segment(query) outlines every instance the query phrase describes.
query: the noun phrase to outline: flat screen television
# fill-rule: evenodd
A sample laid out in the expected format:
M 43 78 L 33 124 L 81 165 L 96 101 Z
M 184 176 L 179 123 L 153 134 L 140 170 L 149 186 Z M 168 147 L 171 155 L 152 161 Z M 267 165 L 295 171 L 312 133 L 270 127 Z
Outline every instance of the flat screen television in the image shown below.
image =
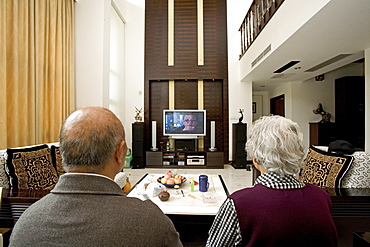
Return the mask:
M 163 110 L 163 136 L 171 136 L 184 138 L 188 137 L 190 138 L 196 136 L 206 136 L 206 110 Z

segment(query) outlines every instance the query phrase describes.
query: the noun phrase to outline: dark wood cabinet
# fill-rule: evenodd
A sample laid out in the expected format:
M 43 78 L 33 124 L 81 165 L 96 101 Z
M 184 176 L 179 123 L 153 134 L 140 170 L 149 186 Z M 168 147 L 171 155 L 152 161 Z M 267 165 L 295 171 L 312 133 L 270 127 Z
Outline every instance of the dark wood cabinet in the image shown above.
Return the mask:
M 364 149 L 365 123 L 365 80 L 363 76 L 347 76 L 335 80 L 335 118 L 337 133 L 337 139 L 345 140 L 351 143 L 355 148 Z
M 328 146 L 330 142 L 336 140 L 336 132 L 335 123 L 331 122 L 326 122 L 328 123 L 309 123 L 310 139 L 310 145 L 321 146 Z

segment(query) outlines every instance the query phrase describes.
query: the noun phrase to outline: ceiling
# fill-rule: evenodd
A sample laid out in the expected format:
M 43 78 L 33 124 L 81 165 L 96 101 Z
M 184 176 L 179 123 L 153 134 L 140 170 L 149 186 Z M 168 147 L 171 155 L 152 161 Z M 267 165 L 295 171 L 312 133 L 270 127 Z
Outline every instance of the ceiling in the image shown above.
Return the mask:
M 296 32 L 279 47 L 273 51 L 263 60 L 244 78 L 249 81 L 253 81 L 253 91 L 264 91 L 269 90 L 288 82 L 295 81 L 305 81 L 347 65 L 357 61 L 364 57 L 364 50 L 370 48 L 370 0 L 331 0 L 328 4 L 321 9 L 315 16 L 308 21 Z M 273 73 L 291 61 L 298 61 L 300 62 L 279 73 Z M 257 38 L 254 42 L 259 42 Z

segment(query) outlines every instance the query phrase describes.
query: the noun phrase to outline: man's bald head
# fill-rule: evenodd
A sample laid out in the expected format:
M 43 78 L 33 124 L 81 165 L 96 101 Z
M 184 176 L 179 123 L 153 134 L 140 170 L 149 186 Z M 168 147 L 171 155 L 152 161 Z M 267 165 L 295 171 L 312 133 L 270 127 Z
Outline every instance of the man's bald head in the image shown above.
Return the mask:
M 60 146 L 63 158 L 63 164 L 67 171 L 70 169 L 85 168 L 89 171 L 93 171 L 97 172 L 103 169 L 116 150 L 116 147 L 120 142 L 125 140 L 125 135 L 124 128 L 120 120 L 108 109 L 100 107 L 88 107 L 76 111 L 69 116 L 65 121 L 62 126 L 60 134 Z

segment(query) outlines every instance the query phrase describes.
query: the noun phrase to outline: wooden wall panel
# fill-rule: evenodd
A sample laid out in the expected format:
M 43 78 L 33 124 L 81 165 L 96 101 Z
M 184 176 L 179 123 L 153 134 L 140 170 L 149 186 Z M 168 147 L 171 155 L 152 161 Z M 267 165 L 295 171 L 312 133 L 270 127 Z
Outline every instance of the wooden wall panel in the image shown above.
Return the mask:
M 190 72 L 195 73 L 191 70 L 197 67 L 197 57 L 198 59 L 197 50 L 197 11 L 196 0 L 192 1 L 175 1 L 175 29 L 174 27 L 175 34 L 174 38 L 175 42 L 174 57 L 175 55 L 175 66 L 169 69 L 173 71 L 181 77 L 179 78 L 189 78 L 180 75 L 188 75 Z
M 198 81 L 196 80 L 192 80 L 182 81 L 179 80 L 175 81 L 175 109 L 198 109 Z
M 198 66 L 197 59 L 197 23 L 196 0 L 175 0 L 175 12 L 174 16 L 175 22 L 174 32 L 175 32 L 175 66 L 168 66 L 167 59 L 167 38 L 168 26 L 167 17 L 168 13 L 167 6 L 167 1 L 161 0 L 146 0 L 145 32 L 145 77 L 150 80 L 155 79 L 206 79 L 221 78 L 227 81 L 227 41 L 226 18 L 226 4 L 225 0 L 204 0 L 204 58 L 205 64 L 202 66 Z
M 149 150 L 151 146 L 151 126 L 151 121 L 157 121 L 157 135 L 158 145 L 163 139 L 163 110 L 168 109 L 169 105 L 169 81 L 150 81 L 150 92 L 151 92 L 149 108 L 150 116 L 148 121 L 146 121 L 146 131 L 145 131 L 147 139 L 146 144 L 147 142 L 147 150 Z M 148 136 L 149 132 L 150 135 Z
M 144 106 L 144 118 L 146 125 L 146 142 L 150 144 L 151 132 L 150 122 L 156 119 L 159 132 L 162 127 L 163 109 L 168 109 L 168 87 L 168 83 L 157 83 L 159 79 L 161 81 L 175 80 L 175 109 L 198 109 L 198 93 L 197 80 L 204 80 L 204 108 L 207 112 L 207 130 L 210 130 L 210 120 L 216 120 L 216 146 L 219 151 L 224 151 L 225 164 L 228 160 L 228 133 L 228 84 L 226 4 L 226 0 L 203 0 L 204 42 L 204 65 L 198 66 L 197 27 L 197 0 L 175 0 L 174 5 L 175 10 L 174 17 L 174 37 L 175 41 L 174 54 L 174 66 L 168 66 L 168 5 L 168 0 L 146 0 L 145 7 L 145 39 Z M 209 133 L 204 139 L 205 148 L 209 148 Z
M 223 80 L 204 80 L 204 109 L 206 110 L 207 118 L 207 135 L 205 138 L 205 147 L 208 149 L 210 146 L 210 121 L 215 121 L 216 128 L 215 129 L 216 138 L 215 139 L 215 144 L 218 151 L 224 151 L 224 143 L 225 137 L 223 129 L 224 129 L 223 106 Z
M 225 1 L 216 0 L 204 0 L 204 61 L 205 65 L 204 68 L 206 71 L 200 73 L 201 75 L 204 74 L 204 79 L 218 79 L 220 78 L 227 79 L 227 70 L 228 66 L 227 61 L 227 40 L 226 33 L 227 35 L 226 20 L 224 19 L 226 16 L 226 5 Z
M 146 78 L 155 79 L 168 79 L 169 77 L 160 76 L 163 72 L 168 66 L 168 45 L 168 24 L 167 20 L 168 16 L 168 0 L 153 0 L 149 1 L 147 0 L 145 10 L 145 58 L 144 62 L 145 70 L 145 75 L 150 76 Z M 162 71 L 162 73 L 157 72 Z

